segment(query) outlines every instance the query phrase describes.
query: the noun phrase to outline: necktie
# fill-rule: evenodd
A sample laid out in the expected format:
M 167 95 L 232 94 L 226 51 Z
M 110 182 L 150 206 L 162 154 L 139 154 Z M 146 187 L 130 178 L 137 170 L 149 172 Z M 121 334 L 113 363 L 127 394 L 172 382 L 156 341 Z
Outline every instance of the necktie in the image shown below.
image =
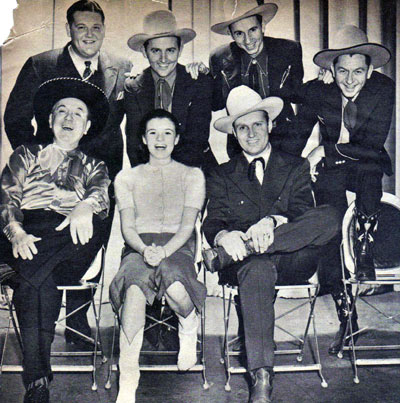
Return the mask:
M 258 181 L 261 185 L 263 181 L 265 163 L 264 159 L 261 157 L 257 158 L 256 158 L 249 164 L 248 173 L 248 177 L 250 181 L 254 181 L 254 176 L 256 176 Z
M 260 93 L 259 78 L 257 63 L 250 62 L 249 73 L 249 87 L 251 88 L 259 94 Z
M 356 105 L 353 101 L 349 100 L 348 101 L 344 109 L 343 116 L 343 121 L 345 128 L 349 131 L 354 128 L 356 123 L 357 117 L 357 107 Z
M 165 79 L 159 79 L 158 82 L 158 88 L 157 92 L 158 98 L 158 105 L 160 108 L 168 111 L 171 103 L 171 91 L 170 87 L 168 83 Z
M 90 66 L 91 66 L 91 62 L 90 61 L 86 61 L 84 62 L 86 67 L 85 68 L 85 69 L 83 73 L 83 79 L 85 80 L 89 78 L 92 73 Z

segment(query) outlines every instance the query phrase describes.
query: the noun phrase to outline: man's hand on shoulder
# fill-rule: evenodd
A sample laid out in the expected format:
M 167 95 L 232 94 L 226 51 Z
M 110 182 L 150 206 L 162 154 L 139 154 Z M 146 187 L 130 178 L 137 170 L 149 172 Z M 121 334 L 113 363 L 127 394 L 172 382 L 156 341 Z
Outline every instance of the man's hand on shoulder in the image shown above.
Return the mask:
M 243 260 L 247 255 L 246 248 L 244 242 L 248 239 L 246 235 L 240 231 L 231 231 L 223 235 L 218 241 L 218 245 L 223 247 L 227 253 L 232 257 L 234 261 Z
M 24 260 L 28 259 L 32 260 L 34 255 L 38 253 L 35 243 L 42 239 L 26 233 L 23 229 L 19 229 L 13 236 L 10 241 L 12 245 L 13 255 L 16 259 L 20 257 Z
M 186 70 L 186 72 L 190 74 L 192 79 L 197 80 L 197 77 L 198 79 L 200 73 L 207 74 L 208 74 L 209 70 L 209 68 L 202 62 L 194 62 L 190 63 L 185 66 Z
M 325 85 L 326 84 L 330 84 L 334 82 L 334 78 L 331 71 L 328 69 L 321 68 L 318 74 L 318 81 L 323 81 Z
M 274 233 L 275 225 L 274 220 L 270 217 L 265 217 L 253 225 L 247 230 L 246 235 L 248 238 L 252 240 L 253 246 L 257 253 L 265 253 L 274 240 Z
M 56 229 L 57 231 L 61 231 L 69 225 L 70 229 L 71 237 L 74 244 L 78 244 L 78 240 L 83 245 L 89 242 L 93 235 L 93 210 L 90 204 L 82 200 L 71 212 L 65 219 Z

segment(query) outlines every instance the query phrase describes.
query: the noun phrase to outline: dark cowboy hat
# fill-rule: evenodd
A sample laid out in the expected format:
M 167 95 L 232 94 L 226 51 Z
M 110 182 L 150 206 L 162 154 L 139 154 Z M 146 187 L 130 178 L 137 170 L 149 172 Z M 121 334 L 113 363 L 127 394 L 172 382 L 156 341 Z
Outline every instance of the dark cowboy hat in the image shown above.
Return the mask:
M 173 13 L 167 10 L 158 10 L 151 13 L 146 16 L 143 23 L 143 33 L 136 34 L 129 38 L 128 45 L 132 50 L 140 52 L 142 47 L 146 41 L 157 38 L 173 36 L 179 37 L 181 41 L 181 46 L 189 42 L 195 38 L 196 34 L 194 30 L 187 28 L 178 29 L 176 19 Z
M 46 81 L 40 85 L 35 95 L 33 105 L 35 117 L 39 127 L 43 127 L 48 126 L 49 116 L 55 103 L 64 98 L 75 98 L 79 99 L 85 103 L 89 111 L 89 118 L 92 123 L 87 135 L 98 135 L 103 129 L 107 121 L 109 113 L 109 103 L 103 90 L 91 83 L 77 78 L 67 77 L 60 77 Z
M 368 55 L 371 59 L 371 63 L 375 69 L 383 66 L 390 60 L 391 56 L 390 51 L 385 47 L 379 44 L 373 43 L 369 43 L 367 35 L 362 30 L 355 26 L 351 25 L 346 25 L 336 33 L 331 48 L 322 50 L 315 55 L 313 60 L 315 64 L 323 68 L 328 69 L 332 66 L 334 60 L 341 55 L 350 54 L 359 54 Z
M 220 23 L 214 24 L 211 28 L 212 31 L 218 34 L 225 35 L 230 35 L 229 26 L 234 23 L 240 20 L 253 16 L 258 15 L 262 16 L 264 25 L 272 20 L 278 10 L 278 6 L 274 3 L 270 3 L 264 4 L 248 10 L 248 3 L 243 1 L 235 0 L 231 6 L 229 11 L 224 5 L 224 9 L 226 21 Z

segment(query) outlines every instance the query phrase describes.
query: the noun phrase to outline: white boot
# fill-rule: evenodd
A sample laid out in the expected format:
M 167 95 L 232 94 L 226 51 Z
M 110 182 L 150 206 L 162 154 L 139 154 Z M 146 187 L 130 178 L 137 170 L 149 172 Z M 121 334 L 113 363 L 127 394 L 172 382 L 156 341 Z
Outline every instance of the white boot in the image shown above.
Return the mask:
M 178 314 L 177 314 L 179 321 L 179 337 L 180 347 L 178 357 L 177 366 L 180 371 L 187 371 L 195 365 L 197 361 L 197 339 L 198 319 L 194 308 L 193 311 L 185 318 Z
M 117 398 L 116 403 L 135 403 L 136 390 L 138 386 L 140 376 L 139 363 L 139 357 L 142 345 L 144 328 L 142 327 L 135 336 L 132 342 L 129 344 L 128 340 L 122 328 L 120 332 L 120 349 L 119 368 L 120 372 L 119 381 L 119 392 Z

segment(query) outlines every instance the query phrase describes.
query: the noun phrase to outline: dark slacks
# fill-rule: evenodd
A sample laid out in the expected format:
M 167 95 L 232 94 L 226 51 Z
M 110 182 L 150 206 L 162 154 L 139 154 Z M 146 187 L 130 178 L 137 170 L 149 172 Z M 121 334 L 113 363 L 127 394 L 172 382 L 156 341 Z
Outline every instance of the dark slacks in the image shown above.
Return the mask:
M 239 287 L 241 306 L 243 317 L 248 370 L 252 370 L 262 367 L 274 367 L 274 347 L 273 343 L 274 329 L 274 306 L 275 284 L 298 284 L 306 282 L 317 269 L 319 258 L 323 251 L 323 247 L 339 232 L 340 222 L 337 211 L 329 206 L 320 206 L 307 212 L 289 223 L 282 225 L 275 230 L 274 242 L 266 254 L 249 256 L 241 262 L 236 263 L 225 270 L 228 276 L 236 275 L 236 279 Z M 225 273 L 222 272 L 222 282 Z
M 24 348 L 23 355 L 24 372 L 23 377 L 25 385 L 44 376 L 51 376 L 50 357 L 51 344 L 54 337 L 55 325 L 61 306 L 61 294 L 57 289 L 57 285 L 72 284 L 77 284 L 88 268 L 95 257 L 101 245 L 104 222 L 95 215 L 93 217 L 94 235 L 87 245 L 73 245 L 70 233 L 69 227 L 59 232 L 54 229 L 63 221 L 64 217 L 54 212 L 41 210 L 24 211 L 24 228 L 26 232 L 42 238 L 36 245 L 38 252 L 31 261 L 13 258 L 11 252 L 11 243 L 3 237 L 0 241 L 0 247 L 3 260 L 19 273 L 11 279 L 11 285 L 14 290 L 13 299 L 20 328 Z
M 342 220 L 348 207 L 346 195 L 346 189 L 356 193 L 356 205 L 357 209 L 368 215 L 374 214 L 379 209 L 379 205 L 382 194 L 382 178 L 383 174 L 381 168 L 377 164 L 373 163 L 351 162 L 337 168 L 331 169 L 318 168 L 318 173 L 317 180 L 313 185 L 314 194 L 317 206 L 327 204 L 334 206 L 340 213 Z M 319 275 L 322 293 L 327 293 L 338 294 L 343 291 L 342 274 L 341 270 L 331 270 L 332 266 L 341 267 L 340 246 L 342 237 L 339 233 L 326 247 L 324 255 L 321 259 Z

